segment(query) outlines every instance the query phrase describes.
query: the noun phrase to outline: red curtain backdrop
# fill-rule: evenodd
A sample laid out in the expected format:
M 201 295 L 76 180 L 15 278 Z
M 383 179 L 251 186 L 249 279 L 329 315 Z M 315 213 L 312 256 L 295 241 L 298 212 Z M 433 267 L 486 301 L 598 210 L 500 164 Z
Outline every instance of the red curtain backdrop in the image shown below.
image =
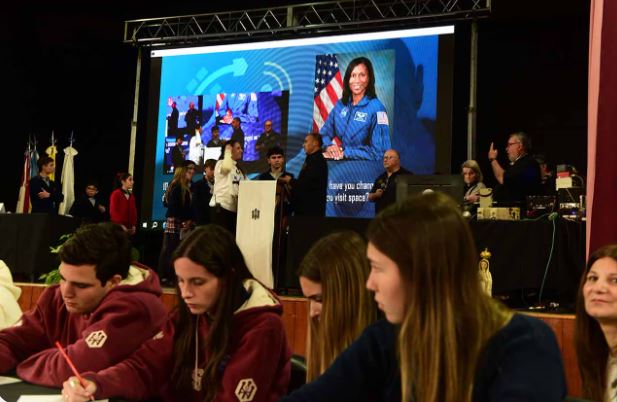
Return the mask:
M 588 134 L 587 219 L 587 254 L 606 244 L 617 243 L 617 22 L 617 0 L 592 0 L 590 18 L 589 79 L 588 106 Z

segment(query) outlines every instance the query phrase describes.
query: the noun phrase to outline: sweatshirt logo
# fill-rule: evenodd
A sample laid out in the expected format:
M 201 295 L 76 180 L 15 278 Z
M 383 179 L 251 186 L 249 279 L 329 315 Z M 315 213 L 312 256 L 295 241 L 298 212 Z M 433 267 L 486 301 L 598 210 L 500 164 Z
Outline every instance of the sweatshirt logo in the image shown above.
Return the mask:
M 235 393 L 236 397 L 238 398 L 239 402 L 249 402 L 253 400 L 257 391 L 257 386 L 252 378 L 248 378 L 240 380 L 236 388 Z
M 103 330 L 98 330 L 100 331 L 95 331 L 89 334 L 87 338 L 85 340 L 86 344 L 91 348 L 102 348 L 105 343 L 107 339 L 107 335 L 106 334 Z

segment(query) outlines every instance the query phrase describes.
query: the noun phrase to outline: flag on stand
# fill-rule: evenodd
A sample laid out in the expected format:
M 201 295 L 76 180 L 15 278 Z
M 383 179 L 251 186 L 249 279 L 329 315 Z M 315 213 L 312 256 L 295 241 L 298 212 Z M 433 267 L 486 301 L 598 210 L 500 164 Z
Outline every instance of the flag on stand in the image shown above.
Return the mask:
M 313 128 L 313 132 L 318 132 L 325 123 L 331 111 L 341 97 L 343 92 L 343 81 L 340 72 L 336 54 L 316 55 L 314 95 Z
M 51 139 L 51 144 L 46 150 L 47 155 L 53 160 L 55 165 L 56 160 L 57 150 L 57 149 L 55 145 L 56 142 L 54 137 L 54 133 L 52 130 Z M 53 181 L 55 180 L 55 172 L 51 172 L 53 173 L 48 174 L 49 179 Z
M 29 192 L 30 170 L 31 152 L 30 145 L 24 153 L 24 164 L 22 173 L 22 177 L 16 209 L 16 213 L 30 213 L 30 197 Z
M 64 195 L 64 201 L 60 204 L 58 214 L 61 215 L 67 215 L 75 199 L 74 186 L 74 158 L 78 153 L 76 149 L 71 146 L 64 148 L 64 154 L 65 154 L 61 176 L 62 188 L 62 192 Z
M 37 176 L 39 172 L 38 167 L 38 162 L 39 156 L 38 152 L 36 148 L 37 144 L 36 138 L 35 137 L 31 148 L 30 149 L 30 179 Z

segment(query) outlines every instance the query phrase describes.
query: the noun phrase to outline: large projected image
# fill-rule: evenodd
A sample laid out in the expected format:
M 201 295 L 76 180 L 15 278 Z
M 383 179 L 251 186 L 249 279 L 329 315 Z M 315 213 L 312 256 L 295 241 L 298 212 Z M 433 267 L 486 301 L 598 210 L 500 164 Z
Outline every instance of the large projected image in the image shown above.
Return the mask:
M 401 165 L 417 174 L 433 174 L 436 168 L 436 123 L 438 116 L 438 72 L 440 35 L 453 33 L 453 26 L 390 32 L 194 48 L 158 50 L 151 52 L 153 63 L 160 63 L 159 102 L 156 117 L 157 126 L 152 219 L 163 219 L 165 211 L 161 200 L 166 183 L 171 180 L 174 153 L 200 164 L 210 155 L 219 155 L 208 150 L 209 142 L 233 138 L 241 139 L 245 147 L 242 166 L 250 177 L 267 169 L 264 158 L 268 146 L 279 145 L 286 149 L 287 170 L 297 175 L 305 158 L 302 143 L 307 132 L 318 131 L 324 138 L 324 156 L 328 159 L 329 175 L 326 214 L 332 216 L 371 217 L 375 207 L 366 197 L 376 177 L 383 172 L 382 156 L 388 148 L 397 149 L 401 155 Z M 195 110 L 196 118 L 186 119 L 191 110 Z M 269 138 L 266 145 L 260 138 Z
M 269 130 L 269 142 L 284 147 L 286 142 L 286 128 L 282 125 L 287 118 L 288 100 L 288 91 L 273 91 L 269 92 L 233 93 L 220 93 L 213 95 L 183 96 L 171 97 L 167 98 L 168 111 L 166 115 L 165 144 L 163 151 L 163 174 L 172 175 L 175 166 L 182 165 L 186 160 L 194 161 L 200 169 L 207 158 L 218 158 L 223 142 L 233 138 L 241 141 L 244 145 L 243 167 L 246 173 L 259 172 L 267 166 L 264 153 L 268 151 L 260 146 L 260 138 Z

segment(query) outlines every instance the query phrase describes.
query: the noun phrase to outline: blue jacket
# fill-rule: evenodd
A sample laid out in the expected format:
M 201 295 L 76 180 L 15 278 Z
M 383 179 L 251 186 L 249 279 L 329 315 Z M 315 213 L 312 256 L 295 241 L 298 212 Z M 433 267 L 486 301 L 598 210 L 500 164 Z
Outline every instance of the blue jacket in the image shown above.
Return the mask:
M 382 160 L 384 152 L 391 148 L 388 117 L 384 105 L 376 98 L 369 99 L 366 95 L 357 105 L 352 105 L 351 99 L 346 106 L 339 99 L 320 131 L 323 137 L 325 147 L 331 145 L 334 137 L 338 137 L 342 141 L 345 159 L 376 160 Z
M 478 361 L 472 398 L 473 402 L 561 402 L 566 396 L 566 387 L 562 359 L 554 334 L 548 326 L 538 319 L 516 314 L 505 327 L 500 330 L 490 339 Z M 383 402 L 401 401 L 401 385 L 396 353 L 397 330 L 395 326 L 385 321 L 379 321 L 365 329 L 358 339 L 347 348 L 320 377 L 283 398 L 278 402 L 358 402 L 362 401 Z

